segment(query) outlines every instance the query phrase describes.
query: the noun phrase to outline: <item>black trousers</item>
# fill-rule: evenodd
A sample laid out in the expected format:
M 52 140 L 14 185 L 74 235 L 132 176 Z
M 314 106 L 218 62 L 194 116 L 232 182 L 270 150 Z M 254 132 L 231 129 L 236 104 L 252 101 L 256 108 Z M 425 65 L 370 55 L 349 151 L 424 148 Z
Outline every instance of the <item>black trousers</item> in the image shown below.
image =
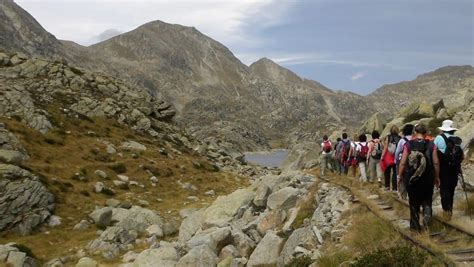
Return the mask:
M 456 171 L 450 171 L 447 167 L 442 164 L 440 170 L 440 194 L 442 207 L 444 211 L 452 211 L 453 207 L 454 192 L 458 182 L 458 175 Z
M 396 165 L 392 165 L 388 167 L 387 167 L 384 173 L 385 179 L 385 187 L 388 189 L 390 189 L 390 182 L 392 182 L 392 190 L 396 191 L 397 189 L 397 180 Z
M 410 213 L 410 228 L 417 231 L 421 231 L 422 229 L 420 223 L 420 208 L 422 208 L 423 212 L 424 227 L 430 224 L 432 216 L 432 199 L 434 188 L 434 179 L 430 178 L 415 182 L 414 184 L 410 184 L 406 176 L 404 180 L 407 187 L 408 195 L 409 199 Z

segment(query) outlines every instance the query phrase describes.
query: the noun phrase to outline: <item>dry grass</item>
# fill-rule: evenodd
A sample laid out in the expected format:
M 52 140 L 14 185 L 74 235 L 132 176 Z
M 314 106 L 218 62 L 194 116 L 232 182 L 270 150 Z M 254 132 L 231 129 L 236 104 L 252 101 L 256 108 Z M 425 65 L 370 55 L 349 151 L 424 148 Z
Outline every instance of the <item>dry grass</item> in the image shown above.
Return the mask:
M 196 168 L 196 161 L 202 166 L 211 166 L 211 164 L 201 158 L 189 153 L 178 153 L 168 144 L 143 134 L 139 134 L 112 120 L 102 118 L 88 119 L 78 119 L 66 118 L 59 114 L 54 114 L 55 124 L 62 126 L 45 135 L 26 127 L 21 123 L 13 119 L 0 118 L 11 132 L 15 133 L 31 157 L 23 166 L 38 175 L 55 196 L 57 202 L 55 213 L 64 219 L 58 228 L 47 228 L 32 235 L 21 237 L 13 233 L 1 233 L 2 243 L 13 241 L 27 245 L 42 262 L 74 251 L 85 245 L 90 240 L 96 237 L 95 227 L 85 231 L 72 231 L 73 226 L 83 219 L 98 205 L 103 205 L 110 196 L 96 193 L 92 190 L 96 182 L 101 181 L 116 192 L 113 198 L 135 204 L 141 199 L 150 202 L 149 208 L 158 211 L 163 217 L 179 220 L 178 211 L 183 208 L 206 206 L 216 198 L 203 193 L 213 188 L 217 195 L 223 195 L 248 185 L 247 179 L 229 173 L 217 172 L 209 168 Z M 109 141 L 118 147 L 122 141 L 133 140 L 146 145 L 147 151 L 138 152 L 122 150 L 120 154 L 107 155 L 105 145 L 98 139 Z M 134 181 L 144 184 L 145 188 L 131 186 L 127 189 L 114 188 L 112 182 L 118 173 L 122 173 Z M 151 187 L 150 176 L 142 166 L 147 166 L 160 179 L 155 187 Z M 178 183 L 178 179 L 183 183 L 189 182 L 198 188 L 195 192 L 182 188 Z M 98 169 L 106 172 L 110 178 L 104 180 L 93 173 Z M 72 179 L 77 172 L 86 178 L 86 182 Z M 192 203 L 186 198 L 191 195 L 199 197 L 200 201 Z M 160 147 L 168 150 L 168 155 L 164 155 L 159 152 Z
M 311 219 L 312 216 L 316 207 L 315 206 L 315 195 L 319 188 L 319 182 L 315 182 L 308 188 L 308 192 L 305 197 L 299 200 L 296 206 L 298 209 L 298 213 L 292 225 L 293 228 L 296 229 L 302 226 L 305 219 L 307 218 Z

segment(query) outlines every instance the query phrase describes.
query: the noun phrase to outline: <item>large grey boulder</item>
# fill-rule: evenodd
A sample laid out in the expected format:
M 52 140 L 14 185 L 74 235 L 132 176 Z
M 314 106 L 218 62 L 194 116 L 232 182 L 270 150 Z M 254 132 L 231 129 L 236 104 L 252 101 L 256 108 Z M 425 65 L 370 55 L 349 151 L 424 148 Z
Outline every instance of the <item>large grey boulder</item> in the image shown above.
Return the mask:
M 243 257 L 249 257 L 251 253 L 257 245 L 255 241 L 245 234 L 242 230 L 238 229 L 233 229 L 232 231 L 232 235 L 233 243 L 237 249 L 239 255 Z
M 121 148 L 126 149 L 132 150 L 145 151 L 147 149 L 146 146 L 135 141 L 127 141 L 122 143 Z
M 238 211 L 241 207 L 249 204 L 253 199 L 256 194 L 248 189 L 239 189 L 228 195 L 224 196 L 220 196 L 214 201 L 212 205 L 207 208 L 204 212 L 204 225 L 206 228 L 214 226 L 223 226 L 232 220 L 234 215 L 236 215 Z
M 310 225 L 302 228 L 297 229 L 290 235 L 288 239 L 285 243 L 280 254 L 278 261 L 278 266 L 286 266 L 296 258 L 294 257 L 303 256 L 301 252 L 298 256 L 297 251 L 297 247 L 302 247 L 309 251 L 313 251 L 317 250 L 318 241 Z
M 80 259 L 79 259 L 78 263 L 74 266 L 77 267 L 95 267 L 97 266 L 97 262 L 93 259 L 88 257 L 84 257 Z
M 269 231 L 260 242 L 255 249 L 251 255 L 247 264 L 248 267 L 261 266 L 276 266 L 278 259 L 284 240 L 278 236 L 273 232 Z
M 103 207 L 105 208 L 97 209 L 88 215 L 94 222 L 98 227 L 104 228 L 110 225 L 111 224 L 113 211 L 112 208 L 108 207 Z
M 119 208 L 113 208 L 112 221 L 118 222 L 114 225 L 122 227 L 129 230 L 134 230 L 140 233 L 145 233 L 146 229 L 152 225 L 157 225 L 161 227 L 163 226 L 163 221 L 162 217 L 152 210 L 148 209 L 138 206 L 133 206 L 129 209 Z
M 214 251 L 206 245 L 202 245 L 195 247 L 179 260 L 177 267 L 207 267 L 216 266 L 218 262 L 218 258 Z
M 219 252 L 221 248 L 231 243 L 231 231 L 230 227 L 226 227 L 222 228 L 211 228 L 207 229 L 202 232 L 198 233 L 193 237 L 185 244 L 189 251 L 193 248 L 204 244 L 210 247 L 215 253 Z
M 20 165 L 26 157 L 23 153 L 19 152 L 20 151 L 12 150 L 0 149 L 0 162 L 7 163 L 7 164 Z
M 204 219 L 204 209 L 199 210 L 192 213 L 187 215 L 187 216 L 182 222 L 179 229 L 179 233 L 178 240 L 180 243 L 184 243 L 190 239 L 201 227 L 203 223 Z
M 375 130 L 382 132 L 383 129 L 387 122 L 386 117 L 382 114 L 378 112 L 374 114 L 359 128 L 359 132 L 362 133 L 370 133 Z
M 123 227 L 111 226 L 104 230 L 98 238 L 90 242 L 89 243 L 86 248 L 89 252 L 95 255 L 101 254 L 106 258 L 110 259 L 118 255 L 122 252 L 127 250 L 129 244 L 133 243 L 137 239 L 138 235 L 137 231 L 124 229 Z
M 171 246 L 162 246 L 158 248 L 147 249 L 141 252 L 137 257 L 133 264 L 134 267 L 174 267 L 178 261 L 179 257 L 177 250 Z
M 294 207 L 295 206 L 298 199 L 298 196 L 300 192 L 298 189 L 291 187 L 285 187 L 273 193 L 268 197 L 267 202 L 267 206 L 270 210 L 274 210 L 278 209 L 287 210 Z
M 29 256 L 24 252 L 20 251 L 16 246 L 15 243 L 10 243 L 4 245 L 0 244 L 0 266 L 24 267 L 35 267 L 39 265 L 36 259 Z
M 259 187 L 258 187 L 256 191 L 255 196 L 253 200 L 254 205 L 258 207 L 266 207 L 266 204 L 268 196 L 271 194 L 271 190 L 269 186 L 267 185 L 263 185 Z
M 50 191 L 42 184 L 38 177 L 23 169 L 17 166 L 4 164 L 0 164 L 0 215 L 0 230 L 9 229 L 13 229 L 24 235 L 31 233 L 35 228 L 47 220 L 54 210 L 54 197 Z

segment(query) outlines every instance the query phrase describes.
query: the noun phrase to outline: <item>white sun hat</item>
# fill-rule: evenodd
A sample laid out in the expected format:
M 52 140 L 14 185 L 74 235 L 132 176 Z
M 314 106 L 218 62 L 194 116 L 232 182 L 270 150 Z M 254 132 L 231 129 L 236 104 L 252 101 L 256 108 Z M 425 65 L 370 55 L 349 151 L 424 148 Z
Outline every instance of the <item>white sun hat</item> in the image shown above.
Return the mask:
M 457 131 L 458 129 L 453 127 L 454 122 L 451 120 L 444 120 L 441 127 L 439 127 L 437 128 L 445 132 L 453 131 Z

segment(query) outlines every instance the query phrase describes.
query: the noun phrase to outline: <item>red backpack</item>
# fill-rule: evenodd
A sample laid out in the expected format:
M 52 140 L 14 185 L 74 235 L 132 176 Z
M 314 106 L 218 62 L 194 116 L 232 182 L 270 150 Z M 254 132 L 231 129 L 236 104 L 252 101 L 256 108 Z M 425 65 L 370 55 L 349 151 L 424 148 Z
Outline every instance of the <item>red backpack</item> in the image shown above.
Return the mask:
M 327 153 L 331 152 L 332 148 L 332 145 L 329 140 L 325 140 L 327 141 L 323 141 L 323 146 L 322 150 L 326 153 Z
M 365 161 L 367 158 L 368 152 L 369 150 L 367 142 L 366 145 L 362 145 L 362 143 L 360 143 L 361 148 L 357 155 L 358 160 L 361 161 Z

